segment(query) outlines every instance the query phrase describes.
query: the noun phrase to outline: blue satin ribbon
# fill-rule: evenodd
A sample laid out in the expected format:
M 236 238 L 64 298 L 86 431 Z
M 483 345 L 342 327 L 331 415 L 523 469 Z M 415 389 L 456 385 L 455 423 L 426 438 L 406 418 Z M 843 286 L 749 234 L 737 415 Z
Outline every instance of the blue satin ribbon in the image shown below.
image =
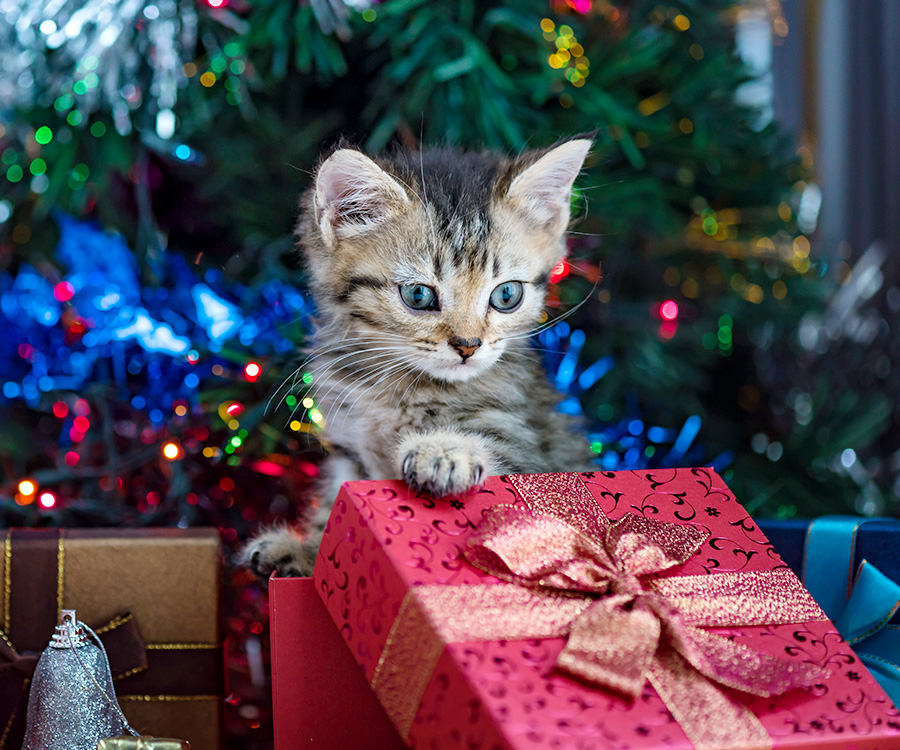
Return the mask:
M 864 560 L 855 571 L 853 565 L 857 532 L 862 525 L 874 520 L 896 524 L 898 543 L 900 547 L 900 521 L 885 518 L 865 519 L 849 516 L 825 516 L 811 522 L 808 528 L 801 577 L 807 588 L 846 641 L 850 644 L 894 703 L 900 706 L 900 626 L 888 624 L 900 606 L 900 585 L 881 573 L 876 566 Z

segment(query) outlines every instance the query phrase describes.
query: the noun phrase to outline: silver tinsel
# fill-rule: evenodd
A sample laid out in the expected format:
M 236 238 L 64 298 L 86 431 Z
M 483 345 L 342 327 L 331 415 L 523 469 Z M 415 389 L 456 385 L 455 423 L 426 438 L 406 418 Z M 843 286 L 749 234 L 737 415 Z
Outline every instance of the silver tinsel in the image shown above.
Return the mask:
M 131 131 L 134 111 L 144 108 L 160 137 L 170 138 L 175 128 L 174 107 L 179 89 L 187 80 L 181 67 L 195 54 L 198 20 L 194 0 L 0 0 L 0 112 L 37 105 L 50 106 L 59 96 L 71 96 L 84 119 L 97 110 L 110 111 L 117 130 L 124 135 Z
M 41 656 L 32 680 L 27 711 L 27 728 L 22 750 L 96 750 L 99 740 L 123 734 L 128 730 L 134 733 L 128 725 L 117 703 L 108 661 L 102 648 L 89 640 L 87 628 L 76 620 L 74 611 L 64 609 L 52 640 Z

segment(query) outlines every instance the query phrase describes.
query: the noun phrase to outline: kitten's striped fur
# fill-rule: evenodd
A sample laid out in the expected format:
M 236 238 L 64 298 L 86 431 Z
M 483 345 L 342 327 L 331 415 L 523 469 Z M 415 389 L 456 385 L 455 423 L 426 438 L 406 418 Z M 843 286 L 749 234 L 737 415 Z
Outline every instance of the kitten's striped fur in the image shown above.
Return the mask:
M 564 256 L 571 187 L 591 143 L 576 138 L 547 151 L 530 152 L 512 160 L 493 153 L 465 153 L 448 149 L 402 152 L 372 160 L 352 148 L 337 149 L 317 170 L 315 186 L 304 198 L 298 232 L 320 316 L 309 367 L 330 453 L 325 462 L 321 501 L 302 544 L 289 530 L 270 531 L 251 541 L 244 558 L 262 576 L 276 568 L 282 575 L 308 574 L 334 497 L 341 483 L 349 480 L 403 478 L 412 486 L 437 495 L 467 490 L 491 474 L 575 470 L 589 467 L 589 446 L 570 418 L 557 410 L 559 395 L 548 382 L 529 340 L 538 325 L 551 269 Z M 424 285 L 435 291 L 438 309 L 413 310 L 398 292 L 403 285 Z M 491 293 L 506 282 L 521 282 L 525 293 L 517 308 L 507 311 L 493 307 Z

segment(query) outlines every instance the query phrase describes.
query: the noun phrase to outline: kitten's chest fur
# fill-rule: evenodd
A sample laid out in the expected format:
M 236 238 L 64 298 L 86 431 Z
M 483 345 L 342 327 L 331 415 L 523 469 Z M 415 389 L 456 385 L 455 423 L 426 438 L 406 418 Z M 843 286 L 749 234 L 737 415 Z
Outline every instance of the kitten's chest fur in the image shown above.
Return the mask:
M 404 435 L 425 435 L 443 430 L 490 441 L 493 457 L 488 470 L 490 474 L 587 469 L 589 461 L 586 444 L 573 419 L 558 412 L 559 394 L 550 386 L 535 353 L 524 346 L 509 350 L 488 372 L 464 382 L 452 383 L 438 381 L 414 371 L 392 371 L 390 365 L 352 364 L 353 360 L 365 360 L 366 354 L 350 356 L 345 353 L 325 357 L 313 370 L 318 407 L 325 416 L 324 435 L 332 453 L 327 493 L 335 492 L 342 480 L 397 478 L 397 447 Z

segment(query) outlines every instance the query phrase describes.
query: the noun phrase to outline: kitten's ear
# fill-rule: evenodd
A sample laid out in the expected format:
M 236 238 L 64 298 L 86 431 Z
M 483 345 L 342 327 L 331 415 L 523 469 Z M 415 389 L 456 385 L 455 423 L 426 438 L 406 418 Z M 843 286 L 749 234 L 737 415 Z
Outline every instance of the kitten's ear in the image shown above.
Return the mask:
M 332 154 L 320 167 L 316 175 L 315 198 L 315 217 L 326 241 L 330 244 L 336 239 L 342 239 L 358 235 L 374 229 L 395 214 L 409 200 L 406 193 L 399 183 L 373 161 L 360 152 L 353 149 L 340 149 Z
M 563 234 L 570 219 L 569 208 L 572 186 L 593 143 L 585 138 L 566 142 L 552 149 L 526 168 L 513 180 L 506 196 L 537 226 L 557 234 Z

